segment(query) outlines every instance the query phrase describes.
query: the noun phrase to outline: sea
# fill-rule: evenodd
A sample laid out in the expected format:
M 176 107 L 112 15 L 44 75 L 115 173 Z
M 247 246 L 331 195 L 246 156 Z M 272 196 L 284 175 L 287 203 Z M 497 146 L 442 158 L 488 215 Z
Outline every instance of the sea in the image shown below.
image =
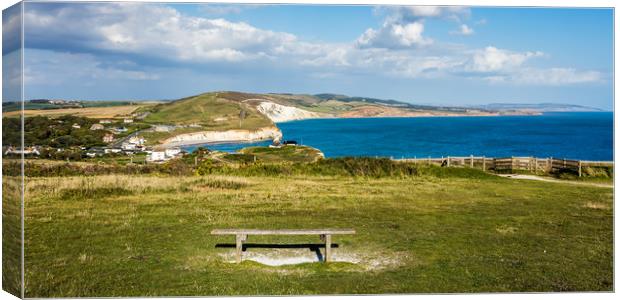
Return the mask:
M 460 156 L 475 156 L 498 157 L 526 156 L 608 161 L 613 160 L 613 112 L 563 112 L 529 116 L 458 117 L 368 118 L 311 119 L 278 123 L 285 140 L 294 140 L 301 144 L 311 146 L 320 150 L 328 157 L 363 156 L 401 158 L 414 158 Z M 185 147 L 190 152 L 200 146 L 222 151 L 234 152 L 244 147 L 269 145 L 270 141 L 253 143 L 238 143 L 197 145 Z

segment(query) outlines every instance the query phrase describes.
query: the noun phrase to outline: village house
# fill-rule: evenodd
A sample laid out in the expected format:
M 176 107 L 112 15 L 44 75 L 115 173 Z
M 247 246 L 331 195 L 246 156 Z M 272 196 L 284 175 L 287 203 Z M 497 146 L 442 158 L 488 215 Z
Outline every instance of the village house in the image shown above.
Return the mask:
M 140 146 L 144 145 L 146 141 L 143 137 L 138 136 L 134 136 L 130 138 L 129 137 L 128 142 L 134 144 L 138 146 Z
M 72 128 L 78 129 L 82 128 L 81 127 L 79 124 L 75 123 L 72 125 Z
M 108 124 L 112 123 L 112 120 L 107 119 L 103 119 L 98 122 L 101 124 Z
M 163 151 L 151 151 L 146 158 L 147 161 L 154 162 L 162 162 L 166 160 L 165 152 Z
M 122 121 L 125 123 L 133 123 L 133 119 L 126 118 Z
M 103 130 L 105 127 L 101 124 L 93 124 L 90 128 L 90 130 Z
M 109 143 L 114 141 L 114 135 L 110 133 L 106 134 L 105 134 L 103 138 L 103 142 L 105 143 Z
M 169 148 L 164 150 L 166 157 L 172 158 L 181 153 L 181 149 L 179 148 Z
M 86 156 L 91 158 L 103 155 L 105 153 L 103 148 L 96 147 L 92 147 L 94 148 L 90 148 L 86 153 Z
M 137 146 L 136 148 L 137 145 L 132 143 L 123 143 L 121 146 L 122 149 L 125 150 L 136 150 Z
M 176 157 L 182 154 L 182 150 L 179 148 L 167 148 L 169 149 L 160 150 L 156 150 L 148 152 L 147 158 L 147 161 L 154 162 L 162 162 Z
M 118 153 L 122 152 L 122 149 L 116 148 L 106 148 L 104 151 L 105 154 L 114 153 Z

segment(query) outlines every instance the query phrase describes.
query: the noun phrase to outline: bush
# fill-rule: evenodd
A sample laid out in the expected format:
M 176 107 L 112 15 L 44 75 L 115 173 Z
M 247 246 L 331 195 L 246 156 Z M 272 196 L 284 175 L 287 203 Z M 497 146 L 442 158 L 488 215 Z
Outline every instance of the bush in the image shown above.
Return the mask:
M 336 176 L 386 177 L 395 176 L 411 176 L 417 174 L 415 166 L 410 163 L 396 162 L 386 158 L 350 157 L 343 158 L 323 159 L 315 162 L 307 163 L 282 163 L 276 164 L 254 163 L 233 167 L 211 160 L 203 161 L 197 169 L 196 173 L 200 175 L 213 174 L 229 174 L 247 176 L 315 175 Z
M 71 163 L 38 163 L 26 162 L 24 166 L 25 176 L 32 177 L 51 177 L 74 176 L 87 176 L 113 174 L 125 174 L 129 175 L 138 174 L 146 174 L 157 173 L 180 176 L 185 175 L 192 175 L 193 171 L 192 167 L 180 161 L 173 160 L 165 164 L 150 164 L 146 165 L 130 164 L 123 165 L 113 164 L 104 164 L 100 165 L 96 164 L 82 165 Z M 21 176 L 21 164 L 17 161 L 3 162 L 3 173 L 8 176 Z

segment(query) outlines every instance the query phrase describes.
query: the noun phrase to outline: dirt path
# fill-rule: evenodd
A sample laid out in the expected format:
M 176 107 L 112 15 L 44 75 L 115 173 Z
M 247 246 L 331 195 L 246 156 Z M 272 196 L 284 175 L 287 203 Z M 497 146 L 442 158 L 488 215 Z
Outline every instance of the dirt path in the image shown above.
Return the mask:
M 556 179 L 533 175 L 517 174 L 498 174 L 498 176 L 506 178 L 516 179 L 533 180 L 560 183 L 578 185 L 591 186 L 598 187 L 613 188 L 613 184 L 586 182 L 573 181 L 563 180 Z

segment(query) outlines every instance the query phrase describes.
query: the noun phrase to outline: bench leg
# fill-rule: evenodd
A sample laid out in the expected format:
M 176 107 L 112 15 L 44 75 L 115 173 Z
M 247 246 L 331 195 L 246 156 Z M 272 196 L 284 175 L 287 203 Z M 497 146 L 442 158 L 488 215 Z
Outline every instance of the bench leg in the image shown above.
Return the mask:
M 331 261 L 331 236 L 330 234 L 326 234 L 325 237 L 325 257 L 324 261 L 327 262 Z
M 244 240 L 244 236 L 239 234 L 237 235 L 236 236 L 236 262 L 239 263 L 242 261 L 242 244 Z

